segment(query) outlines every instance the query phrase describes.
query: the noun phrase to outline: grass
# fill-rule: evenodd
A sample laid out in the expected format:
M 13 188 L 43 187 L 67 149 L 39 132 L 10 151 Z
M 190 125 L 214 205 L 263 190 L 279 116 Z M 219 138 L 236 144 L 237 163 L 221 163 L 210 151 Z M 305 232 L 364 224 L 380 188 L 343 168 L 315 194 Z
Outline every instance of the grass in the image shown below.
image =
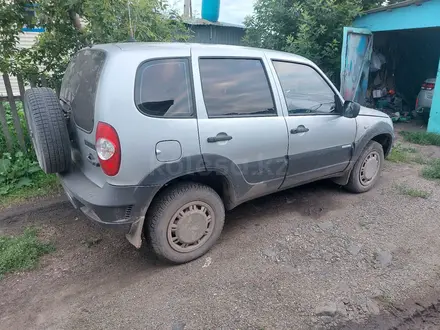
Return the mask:
M 414 156 L 413 161 L 418 164 L 422 165 L 426 165 L 430 163 L 431 161 L 430 159 L 419 154 L 418 154 Z
M 58 179 L 55 175 L 47 175 L 42 172 L 37 175 L 37 177 L 33 179 L 33 185 L 29 187 L 24 187 L 18 190 L 16 190 L 0 198 L 0 209 L 7 206 L 22 203 L 30 199 L 36 198 L 44 196 L 48 196 L 53 195 L 61 191 L 61 188 Z
M 427 132 L 414 132 L 402 131 L 400 134 L 402 135 L 405 141 L 421 145 L 431 145 L 440 146 L 440 134 L 433 133 Z
M 398 163 L 402 162 L 403 163 L 409 163 L 413 161 L 416 157 L 417 150 L 415 148 L 402 146 L 401 144 L 396 144 L 393 148 L 390 154 L 388 155 L 387 160 Z
M 27 228 L 22 235 L 16 236 L 0 236 L 0 277 L 7 273 L 23 270 L 28 270 L 37 267 L 40 257 L 55 250 L 54 246 L 51 244 L 41 242 L 37 236 L 37 230 L 33 228 Z
M 423 177 L 430 180 L 436 180 L 440 179 L 440 159 L 436 159 L 432 161 L 428 164 L 428 165 L 423 168 L 421 172 L 422 177 Z
M 412 188 L 406 185 L 398 185 L 397 188 L 399 192 L 401 195 L 405 195 L 416 198 L 420 198 L 427 199 L 431 194 L 432 193 L 423 190 Z

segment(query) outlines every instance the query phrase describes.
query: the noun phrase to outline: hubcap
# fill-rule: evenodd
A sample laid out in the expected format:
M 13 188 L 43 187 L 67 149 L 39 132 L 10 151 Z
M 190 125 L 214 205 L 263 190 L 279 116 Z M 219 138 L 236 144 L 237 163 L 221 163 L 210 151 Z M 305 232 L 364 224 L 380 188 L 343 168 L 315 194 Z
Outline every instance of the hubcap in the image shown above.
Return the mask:
M 374 151 L 367 155 L 367 156 L 364 160 L 361 167 L 360 176 L 360 182 L 365 186 L 369 185 L 375 179 L 379 172 L 380 164 L 380 158 L 379 154 L 375 151 Z
M 195 250 L 202 246 L 211 236 L 213 231 L 215 218 L 212 208 L 206 203 L 199 201 L 195 201 L 186 204 L 179 209 L 172 217 L 168 227 L 167 234 L 168 242 L 173 249 L 179 252 L 190 252 Z

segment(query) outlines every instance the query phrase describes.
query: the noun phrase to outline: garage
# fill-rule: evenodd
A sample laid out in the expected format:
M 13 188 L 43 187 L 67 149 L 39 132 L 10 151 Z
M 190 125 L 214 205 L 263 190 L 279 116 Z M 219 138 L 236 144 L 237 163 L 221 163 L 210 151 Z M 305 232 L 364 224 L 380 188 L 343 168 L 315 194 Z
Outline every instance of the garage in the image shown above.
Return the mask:
M 439 80 L 440 38 L 440 20 L 437 16 L 440 12 L 440 0 L 410 0 L 393 5 L 385 6 L 367 11 L 353 21 L 353 26 L 344 28 L 344 35 L 341 59 L 341 92 L 346 100 L 353 100 L 367 106 L 384 111 L 395 121 L 406 121 L 412 118 L 419 118 L 425 121 L 429 132 L 440 133 L 440 88 L 434 88 Z

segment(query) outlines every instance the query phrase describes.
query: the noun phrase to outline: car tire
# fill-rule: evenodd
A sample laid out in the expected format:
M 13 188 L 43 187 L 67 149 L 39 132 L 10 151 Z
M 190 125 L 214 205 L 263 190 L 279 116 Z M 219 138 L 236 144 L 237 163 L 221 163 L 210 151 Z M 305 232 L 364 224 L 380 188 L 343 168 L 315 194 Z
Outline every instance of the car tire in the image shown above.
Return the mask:
M 202 256 L 211 249 L 218 239 L 223 229 L 225 214 L 224 204 L 218 194 L 211 188 L 202 184 L 190 182 L 184 182 L 166 188 L 156 199 L 147 213 L 145 233 L 149 243 L 158 257 L 174 264 L 186 263 Z
M 35 152 L 40 166 L 46 174 L 66 172 L 70 168 L 71 162 L 71 151 L 69 135 L 64 115 L 60 105 L 59 100 L 54 91 L 48 88 L 33 88 L 26 91 L 24 97 L 24 110 L 30 134 Z
M 345 187 L 348 190 L 355 193 L 363 193 L 372 189 L 378 181 L 384 164 L 384 153 L 382 145 L 375 141 L 370 141 L 365 148 L 356 162 L 350 175 L 348 183 Z
M 428 124 L 430 117 L 430 109 L 428 110 L 429 109 L 424 109 L 424 112 L 422 114 L 422 118 L 424 123 L 427 124 Z

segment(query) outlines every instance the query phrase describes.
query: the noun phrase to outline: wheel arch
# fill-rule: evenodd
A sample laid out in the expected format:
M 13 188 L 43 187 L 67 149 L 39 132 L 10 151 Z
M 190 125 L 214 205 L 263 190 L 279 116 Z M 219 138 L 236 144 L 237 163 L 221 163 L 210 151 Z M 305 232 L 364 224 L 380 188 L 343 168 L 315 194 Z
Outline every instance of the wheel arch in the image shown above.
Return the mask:
M 164 190 L 171 186 L 181 182 L 195 182 L 199 183 L 204 184 L 212 188 L 220 197 L 225 205 L 225 209 L 230 210 L 235 206 L 236 200 L 236 196 L 234 187 L 230 178 L 229 178 L 224 174 L 218 171 L 213 170 L 211 171 L 199 171 L 188 174 L 185 174 L 174 178 L 165 183 L 154 195 L 151 201 L 150 206 Z
M 382 147 L 384 152 L 384 156 L 387 157 L 391 151 L 393 141 L 393 137 L 391 134 L 387 133 L 382 133 L 373 137 L 371 140 L 378 142 Z

